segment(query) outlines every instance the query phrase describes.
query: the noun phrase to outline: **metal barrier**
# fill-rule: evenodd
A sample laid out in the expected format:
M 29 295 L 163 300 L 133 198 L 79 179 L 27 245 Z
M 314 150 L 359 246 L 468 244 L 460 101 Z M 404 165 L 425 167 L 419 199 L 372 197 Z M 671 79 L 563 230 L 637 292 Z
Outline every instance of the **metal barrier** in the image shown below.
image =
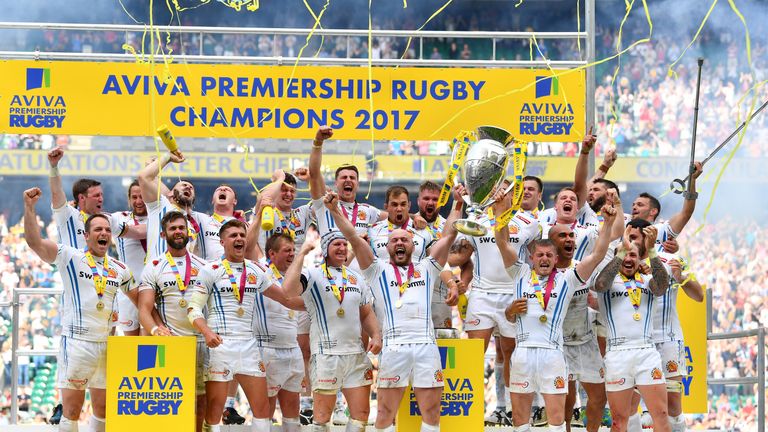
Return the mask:
M 706 292 L 707 298 L 707 341 L 722 340 L 728 340 L 752 337 L 757 337 L 758 350 L 756 364 L 757 376 L 732 378 L 717 378 L 707 377 L 708 386 L 713 385 L 728 385 L 757 384 L 757 408 L 758 414 L 757 419 L 758 431 L 764 432 L 766 416 L 765 407 L 765 396 L 766 384 L 765 377 L 766 365 L 765 358 L 766 328 L 762 327 L 755 329 L 735 332 L 717 333 L 712 332 L 713 319 L 712 314 L 712 290 L 708 288 Z M 709 356 L 707 356 L 707 364 L 709 364 Z
M 63 294 L 63 290 L 59 289 L 37 288 L 18 288 L 13 290 L 13 297 L 11 303 L 0 304 L 0 306 L 10 306 L 12 309 L 12 360 L 11 383 L 11 414 L 10 422 L 12 425 L 17 423 L 18 411 L 18 380 L 19 376 L 18 363 L 18 357 L 23 356 L 41 355 L 50 356 L 54 356 L 58 354 L 58 349 L 40 350 L 19 350 L 19 332 L 20 304 L 19 297 L 23 295 L 59 295 Z

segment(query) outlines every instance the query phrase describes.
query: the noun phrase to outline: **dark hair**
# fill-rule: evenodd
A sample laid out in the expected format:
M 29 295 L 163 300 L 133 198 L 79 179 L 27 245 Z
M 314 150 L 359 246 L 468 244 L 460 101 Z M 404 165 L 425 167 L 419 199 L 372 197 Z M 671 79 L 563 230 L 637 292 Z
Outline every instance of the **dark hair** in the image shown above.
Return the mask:
M 631 220 L 627 223 L 628 228 L 629 227 L 636 228 L 641 230 L 647 227 L 652 225 L 652 223 L 644 219 L 639 218 L 635 218 Z
M 540 247 L 549 247 L 555 249 L 557 252 L 557 248 L 555 244 L 552 240 L 548 239 L 537 239 L 539 240 L 535 240 L 530 244 L 529 249 L 531 253 Z
M 533 181 L 537 183 L 539 192 L 543 192 L 543 184 L 542 180 L 538 177 L 536 176 L 528 175 L 523 178 L 524 183 L 526 181 Z
M 653 208 L 657 209 L 657 213 L 656 218 L 661 212 L 661 205 L 658 199 L 655 197 L 645 192 L 644 192 L 640 194 L 639 193 L 638 198 L 645 198 L 649 199 L 650 207 Z M 654 219 L 655 221 L 655 216 Z
M 76 203 L 79 201 L 79 195 L 83 194 L 86 195 L 89 188 L 102 185 L 99 181 L 93 179 L 83 178 L 78 180 L 74 183 L 72 187 L 72 191 L 73 197 Z
M 605 185 L 606 189 L 614 189 L 616 192 L 617 196 L 621 197 L 620 196 L 620 192 L 618 187 L 616 183 L 610 180 L 602 178 L 597 178 L 599 179 L 594 180 L 594 183 L 600 183 Z
M 162 217 L 161 221 L 161 225 L 162 231 L 165 231 L 166 226 L 171 222 L 179 219 L 183 219 L 187 222 L 187 218 L 182 212 L 176 211 L 169 211 Z
M 557 201 L 559 194 L 565 191 L 569 191 L 574 193 L 575 195 L 576 193 L 576 192 L 574 188 L 570 186 L 567 186 L 562 188 L 555 194 L 554 199 L 554 201 Z
M 267 239 L 265 246 L 265 251 L 267 252 L 272 251 L 277 252 L 283 243 L 287 241 L 293 244 L 295 243 L 293 238 L 289 234 L 285 232 L 280 232 L 275 234 L 274 234 Z
M 284 183 L 291 185 L 295 188 L 297 185 L 297 181 L 296 177 L 293 174 L 285 172 L 285 176 Z
M 233 193 L 236 200 L 237 198 L 237 193 L 234 187 L 227 183 L 222 183 L 217 186 L 217 189 L 221 187 L 228 187 Z M 193 186 L 194 188 L 194 185 Z
M 409 194 L 407 189 L 402 186 L 396 185 L 390 187 L 386 190 L 385 197 L 385 204 L 389 203 L 390 198 L 394 196 L 399 196 L 405 194 L 409 200 Z
M 241 228 L 247 232 L 247 224 L 244 222 L 237 219 L 231 219 L 223 224 L 219 230 L 219 234 L 220 238 L 223 238 L 226 231 L 233 228 Z
M 336 169 L 335 174 L 335 178 L 337 179 L 339 175 L 339 173 L 343 170 L 351 170 L 355 172 L 359 179 L 359 173 L 358 169 L 355 165 L 349 164 L 344 164 L 346 165 L 342 165 Z
M 419 188 L 419 193 L 423 192 L 424 190 L 428 190 L 440 192 L 442 189 L 438 184 L 430 180 L 425 180 L 427 181 L 422 182 Z
M 136 179 L 134 179 L 130 184 L 128 188 L 127 189 L 127 194 L 129 199 L 130 199 L 131 189 L 134 187 L 136 187 L 140 186 L 138 180 Z
M 89 233 L 91 224 L 94 219 L 102 218 L 108 222 L 111 226 L 110 220 L 108 216 L 102 213 L 99 213 L 89 216 L 85 222 L 84 228 L 86 233 Z

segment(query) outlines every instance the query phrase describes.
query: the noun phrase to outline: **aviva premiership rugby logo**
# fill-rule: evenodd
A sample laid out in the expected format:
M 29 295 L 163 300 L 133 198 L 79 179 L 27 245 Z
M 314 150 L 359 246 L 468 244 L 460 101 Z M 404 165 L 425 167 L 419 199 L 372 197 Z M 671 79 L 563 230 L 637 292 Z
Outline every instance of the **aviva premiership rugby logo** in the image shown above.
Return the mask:
M 165 368 L 165 345 L 138 345 L 137 366 L 137 371 L 155 368 Z

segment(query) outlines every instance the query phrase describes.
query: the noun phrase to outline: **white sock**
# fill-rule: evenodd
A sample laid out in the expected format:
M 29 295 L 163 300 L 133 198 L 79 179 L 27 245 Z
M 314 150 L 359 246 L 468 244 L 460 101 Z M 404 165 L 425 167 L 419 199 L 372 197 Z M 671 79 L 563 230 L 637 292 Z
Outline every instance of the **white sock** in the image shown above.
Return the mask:
M 420 432 L 439 432 L 440 428 L 439 424 L 437 425 L 430 425 L 422 421 L 421 426 Z
M 300 423 L 299 418 L 289 418 L 283 417 L 282 422 L 282 432 L 300 432 L 301 428 L 301 424 Z
M 94 432 L 105 432 L 106 428 L 105 419 L 99 418 L 95 416 L 91 416 L 90 422 L 91 430 Z
M 496 363 L 494 366 L 495 385 L 495 389 L 497 402 L 497 409 L 500 408 L 505 410 L 506 406 L 505 401 L 505 395 L 506 391 L 503 373 L 503 363 Z
M 329 432 L 330 430 L 328 423 L 321 424 L 313 423 L 311 427 L 311 432 Z
M 270 432 L 271 424 L 272 424 L 271 419 L 267 418 L 266 419 L 262 418 L 261 419 L 253 418 L 251 425 L 251 432 Z
M 235 406 L 235 397 L 227 397 L 225 404 L 225 409 L 228 408 L 234 408 Z
M 220 425 L 210 425 L 206 423 L 208 422 L 203 421 L 202 430 L 204 432 L 220 432 Z
M 61 432 L 78 432 L 78 422 L 69 419 L 62 415 L 59 425 L 58 430 Z
M 551 424 L 547 425 L 549 426 L 549 431 L 552 432 L 565 432 L 566 430 L 565 422 L 561 424 L 556 426 Z
M 350 419 L 345 428 L 345 432 L 365 432 L 367 422 L 365 422 L 358 420 L 354 419 Z
M 628 418 L 627 428 L 627 432 L 642 432 L 642 428 L 640 416 L 638 413 L 634 414 Z
M 672 432 L 685 432 L 686 428 L 686 424 L 684 416 L 681 414 L 675 417 L 668 416 L 669 424 L 670 422 L 670 427 Z
M 530 431 L 531 427 L 531 425 L 529 424 L 522 424 L 524 425 L 516 426 L 513 428 L 514 432 L 526 432 Z
M 395 432 L 395 429 L 394 425 L 390 425 L 390 426 L 383 428 L 377 428 L 376 427 L 375 432 Z

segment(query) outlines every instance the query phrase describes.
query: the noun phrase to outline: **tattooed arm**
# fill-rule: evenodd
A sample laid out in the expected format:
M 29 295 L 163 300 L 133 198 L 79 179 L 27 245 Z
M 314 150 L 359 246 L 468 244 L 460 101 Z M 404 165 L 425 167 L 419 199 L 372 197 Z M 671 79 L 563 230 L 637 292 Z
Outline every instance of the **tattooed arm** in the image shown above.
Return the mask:
M 655 256 L 655 250 L 653 256 L 650 260 L 652 278 L 649 283 L 649 288 L 655 296 L 663 296 L 669 287 L 669 276 L 662 262 L 658 256 Z
M 608 263 L 598 275 L 595 281 L 594 288 L 596 292 L 607 292 L 612 285 L 622 263 L 623 258 L 626 253 L 625 249 L 620 249 L 616 256 Z

